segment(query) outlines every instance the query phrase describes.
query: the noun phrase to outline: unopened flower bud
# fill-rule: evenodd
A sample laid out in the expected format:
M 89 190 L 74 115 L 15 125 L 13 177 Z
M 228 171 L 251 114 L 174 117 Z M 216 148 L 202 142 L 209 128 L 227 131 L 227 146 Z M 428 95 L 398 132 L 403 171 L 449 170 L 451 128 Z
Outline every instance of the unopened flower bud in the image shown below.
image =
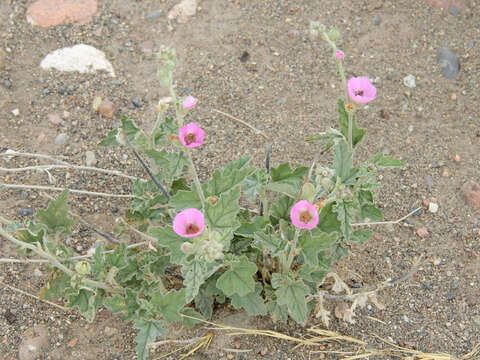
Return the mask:
M 328 33 L 328 37 L 332 42 L 336 42 L 340 36 L 340 35 L 339 31 L 335 28 L 332 28 Z
M 218 201 L 219 200 L 218 197 L 208 197 L 207 200 L 210 204 L 215 205 Z
M 85 261 L 81 261 L 75 264 L 75 269 L 78 274 L 82 275 L 86 275 L 90 273 L 91 269 L 91 267 L 89 263 Z
M 314 185 L 310 183 L 305 183 L 302 188 L 302 195 L 301 199 L 306 200 L 311 203 L 312 203 L 314 199 L 317 192 Z

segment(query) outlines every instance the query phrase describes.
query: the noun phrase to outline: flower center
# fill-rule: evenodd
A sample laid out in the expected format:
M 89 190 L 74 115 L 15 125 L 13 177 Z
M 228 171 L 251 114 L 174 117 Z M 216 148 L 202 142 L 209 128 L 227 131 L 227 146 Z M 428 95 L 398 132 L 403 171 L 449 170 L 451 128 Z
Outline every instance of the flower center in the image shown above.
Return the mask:
M 196 141 L 196 137 L 194 133 L 190 133 L 188 134 L 184 137 L 185 144 L 189 145 Z
M 186 234 L 189 235 L 197 233 L 199 230 L 198 226 L 196 224 L 192 223 L 187 225 L 185 231 Z
M 356 90 L 354 94 L 356 95 L 354 96 L 364 96 L 364 91 L 362 90 Z
M 304 211 L 299 214 L 299 219 L 302 223 L 307 224 L 312 218 L 311 214 L 307 211 Z

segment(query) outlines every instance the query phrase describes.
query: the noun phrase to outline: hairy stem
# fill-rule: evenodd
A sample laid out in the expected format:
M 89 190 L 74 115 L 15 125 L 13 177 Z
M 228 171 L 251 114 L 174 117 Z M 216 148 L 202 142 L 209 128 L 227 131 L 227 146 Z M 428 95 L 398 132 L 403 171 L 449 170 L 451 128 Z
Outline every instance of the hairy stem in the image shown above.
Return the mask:
M 186 151 L 188 157 L 190 170 L 193 177 L 193 181 L 195 185 L 198 194 L 201 202 L 202 204 L 202 208 L 205 208 L 205 202 L 206 202 L 205 198 L 198 175 L 189 150 Z
M 294 238 L 291 244 L 290 250 L 286 261 L 284 269 L 284 273 L 288 273 L 293 262 L 296 250 L 296 247 L 301 229 L 296 227 L 295 231 Z

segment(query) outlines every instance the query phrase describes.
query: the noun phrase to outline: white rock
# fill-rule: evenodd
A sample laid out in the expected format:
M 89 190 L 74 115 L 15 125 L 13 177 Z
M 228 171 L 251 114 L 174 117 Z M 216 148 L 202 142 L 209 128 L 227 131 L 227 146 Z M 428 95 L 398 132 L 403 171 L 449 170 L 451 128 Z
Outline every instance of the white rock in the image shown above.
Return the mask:
M 11 111 L 14 116 L 18 116 L 20 113 L 18 108 L 15 109 Z
M 410 74 L 411 75 L 406 76 L 403 80 L 404 85 L 410 88 L 415 88 L 416 86 L 415 76 Z
M 431 202 L 429 204 L 428 211 L 432 213 L 436 213 L 438 211 L 439 207 L 439 205 L 435 203 Z
M 197 0 L 183 0 L 172 8 L 168 14 L 168 19 L 171 20 L 177 19 L 178 23 L 186 23 L 189 17 L 195 15 L 197 8 Z
M 83 44 L 79 44 L 72 47 L 68 47 L 56 50 L 46 56 L 41 62 L 40 67 L 45 70 L 53 68 L 57 70 L 70 72 L 77 71 L 81 73 L 93 73 L 98 70 L 105 70 L 113 77 L 115 77 L 113 66 L 106 58 L 103 52 L 91 46 Z
M 94 152 L 90 151 L 86 151 L 85 155 L 86 161 L 85 159 L 86 165 L 86 166 L 90 166 L 88 167 L 94 166 L 97 162 L 96 157 Z

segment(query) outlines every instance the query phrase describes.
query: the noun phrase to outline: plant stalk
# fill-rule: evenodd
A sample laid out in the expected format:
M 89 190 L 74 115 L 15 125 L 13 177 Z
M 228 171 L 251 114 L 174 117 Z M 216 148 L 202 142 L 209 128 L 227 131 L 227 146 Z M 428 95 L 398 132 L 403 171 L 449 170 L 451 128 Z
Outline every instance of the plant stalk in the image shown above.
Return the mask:
M 290 249 L 284 269 L 284 273 L 288 273 L 293 262 L 296 250 L 296 247 L 301 229 L 300 228 L 296 228 L 293 241 L 292 241 Z
M 205 202 L 206 204 L 205 196 L 203 192 L 199 178 L 194 164 L 191 155 L 190 150 L 189 152 L 188 148 L 186 152 L 189 160 L 190 170 L 193 177 L 193 180 L 203 208 L 205 209 Z

